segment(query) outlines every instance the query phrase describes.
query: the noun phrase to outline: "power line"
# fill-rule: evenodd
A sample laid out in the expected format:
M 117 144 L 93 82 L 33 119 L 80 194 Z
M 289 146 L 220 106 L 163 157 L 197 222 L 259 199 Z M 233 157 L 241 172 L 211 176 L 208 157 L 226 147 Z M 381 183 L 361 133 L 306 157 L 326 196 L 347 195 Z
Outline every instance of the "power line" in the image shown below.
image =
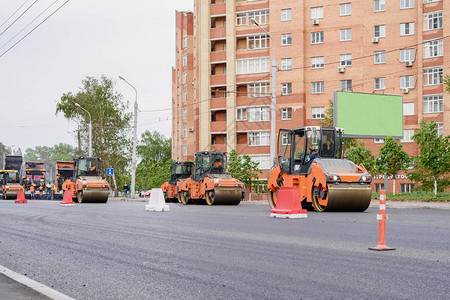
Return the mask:
M 6 19 L 7 20 L 3 22 L 0 26 L 0 28 L 4 26 L 19 10 L 30 0 L 26 0 L 17 10 Z
M 0 36 L 2 36 L 11 26 L 15 24 L 16 20 L 17 22 L 30 8 L 39 0 L 35 0 L 30 6 L 27 6 L 29 7 L 13 21 L 4 31 L 0 33 Z
M 0 55 L 0 59 L 2 57 L 12 49 L 35 30 L 46 21 L 51 17 L 64 6 L 71 0 L 68 0 L 65 2 L 60 6 L 52 13 L 42 21 L 30 31 L 4 52 Z
M 43 11 L 36 17 L 24 27 L 15 35 L 10 39 L 1 47 L 0 46 L 0 50 L 2 49 L 27 28 L 35 21 L 41 16 L 55 4 L 55 3 L 59 1 L 60 0 L 56 0 L 51 4 Z

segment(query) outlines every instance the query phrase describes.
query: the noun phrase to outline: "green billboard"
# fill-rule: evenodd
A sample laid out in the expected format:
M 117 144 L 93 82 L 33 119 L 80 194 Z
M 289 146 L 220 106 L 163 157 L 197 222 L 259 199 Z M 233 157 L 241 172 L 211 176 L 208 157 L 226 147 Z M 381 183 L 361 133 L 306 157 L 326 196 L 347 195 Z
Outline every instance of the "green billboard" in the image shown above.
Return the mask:
M 348 92 L 334 92 L 333 115 L 334 126 L 343 128 L 345 137 L 368 138 L 384 138 L 389 136 L 400 139 L 403 135 L 403 103 L 402 96 L 394 95 L 386 95 Z

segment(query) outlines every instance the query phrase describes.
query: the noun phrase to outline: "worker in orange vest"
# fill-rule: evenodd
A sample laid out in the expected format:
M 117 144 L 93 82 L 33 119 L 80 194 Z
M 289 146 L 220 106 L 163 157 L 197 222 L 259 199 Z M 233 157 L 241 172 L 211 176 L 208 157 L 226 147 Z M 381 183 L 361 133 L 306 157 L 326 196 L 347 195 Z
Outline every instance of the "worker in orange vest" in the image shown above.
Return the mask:
M 35 198 L 35 186 L 36 186 L 34 182 L 30 185 L 30 191 L 31 199 L 34 200 Z

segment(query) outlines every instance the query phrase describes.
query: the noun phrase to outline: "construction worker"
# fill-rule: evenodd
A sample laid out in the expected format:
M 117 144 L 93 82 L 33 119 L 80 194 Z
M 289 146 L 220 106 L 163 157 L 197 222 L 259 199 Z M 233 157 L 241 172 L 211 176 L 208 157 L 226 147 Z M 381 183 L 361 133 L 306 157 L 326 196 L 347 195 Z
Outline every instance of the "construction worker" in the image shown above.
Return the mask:
M 42 201 L 44 192 L 44 187 L 43 185 L 39 185 L 39 199 L 41 199 Z
M 52 198 L 52 184 L 51 182 L 47 182 L 46 187 L 46 196 L 47 200 L 51 200 Z
M 30 186 L 30 196 L 33 201 L 35 198 L 35 189 L 36 185 L 33 181 Z

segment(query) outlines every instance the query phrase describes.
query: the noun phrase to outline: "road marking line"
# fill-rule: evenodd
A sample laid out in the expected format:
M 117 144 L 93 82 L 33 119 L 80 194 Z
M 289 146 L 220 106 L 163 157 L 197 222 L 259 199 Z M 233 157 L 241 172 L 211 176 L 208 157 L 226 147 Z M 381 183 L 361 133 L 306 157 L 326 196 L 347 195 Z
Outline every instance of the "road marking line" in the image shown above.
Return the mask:
M 0 273 L 38 292 L 52 299 L 59 300 L 75 300 L 75 299 L 61 293 L 51 288 L 29 278 L 25 276 L 15 272 L 1 265 L 0 266 Z

